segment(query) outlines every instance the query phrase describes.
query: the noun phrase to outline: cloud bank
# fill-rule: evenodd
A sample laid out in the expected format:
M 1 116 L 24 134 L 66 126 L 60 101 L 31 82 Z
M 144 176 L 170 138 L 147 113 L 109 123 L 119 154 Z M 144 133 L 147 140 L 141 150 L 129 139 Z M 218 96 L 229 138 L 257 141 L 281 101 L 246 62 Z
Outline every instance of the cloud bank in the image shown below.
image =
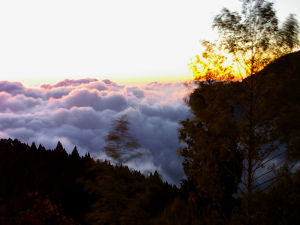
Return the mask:
M 126 113 L 130 126 L 130 133 L 140 142 L 144 156 L 128 163 L 128 166 L 144 172 L 158 170 L 165 180 L 171 183 L 179 183 L 184 176 L 181 164 L 181 159 L 176 152 L 179 146 L 177 129 L 179 121 L 191 116 L 189 110 L 182 99 L 190 92 L 182 83 L 159 83 L 155 82 L 139 86 L 122 86 L 108 80 L 99 81 L 95 79 L 81 79 L 79 80 L 65 80 L 54 85 L 45 84 L 39 88 L 31 89 L 24 87 L 21 83 L 4 81 L 0 82 L 0 138 L 15 138 L 28 143 L 34 142 L 43 145 L 48 148 L 54 148 L 59 140 L 61 141 L 68 152 L 76 145 L 81 154 L 88 152 L 93 156 L 100 159 L 108 159 L 103 150 L 105 143 L 104 138 L 111 128 L 111 122 Z

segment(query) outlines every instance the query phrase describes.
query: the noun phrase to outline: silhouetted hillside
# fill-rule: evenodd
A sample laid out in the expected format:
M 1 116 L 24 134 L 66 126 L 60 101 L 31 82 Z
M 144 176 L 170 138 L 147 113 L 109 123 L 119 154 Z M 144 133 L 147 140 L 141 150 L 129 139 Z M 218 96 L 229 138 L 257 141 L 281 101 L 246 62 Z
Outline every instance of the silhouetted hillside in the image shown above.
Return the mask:
M 179 152 L 184 158 L 183 165 L 187 178 L 185 182 L 186 200 L 191 208 L 181 208 L 180 201 L 174 202 L 173 208 L 169 208 L 167 216 L 171 219 L 172 212 L 181 211 L 185 213 L 187 218 L 178 223 L 174 220 L 172 224 L 298 224 L 300 220 L 296 213 L 300 210 L 299 199 L 300 192 L 296 187 L 299 182 L 300 134 L 300 51 L 279 58 L 258 73 L 239 82 L 199 82 L 199 87 L 192 92 L 187 102 L 194 116 L 183 121 L 179 130 L 179 139 L 186 144 Z
M 177 189 L 163 182 L 157 172 L 147 177 L 138 172 L 130 170 L 123 166 L 114 166 L 108 163 L 94 160 L 88 154 L 80 157 L 76 148 L 68 155 L 59 141 L 55 150 L 46 150 L 41 144 L 38 148 L 33 144 L 29 146 L 17 140 L 1 139 L 0 145 L 0 224 L 120 224 L 120 221 L 126 221 L 126 224 L 146 224 L 151 223 L 151 219 L 158 215 L 162 209 L 176 193 Z
M 269 120 L 271 122 L 276 133 L 274 133 L 282 143 L 287 145 L 287 157 L 291 160 L 300 160 L 300 128 L 299 130 L 300 119 L 300 51 L 297 52 L 291 53 L 279 58 L 267 66 L 261 71 L 253 76 L 254 80 L 254 91 L 258 103 L 258 112 L 261 119 Z M 246 87 L 251 78 L 249 77 L 243 81 Z

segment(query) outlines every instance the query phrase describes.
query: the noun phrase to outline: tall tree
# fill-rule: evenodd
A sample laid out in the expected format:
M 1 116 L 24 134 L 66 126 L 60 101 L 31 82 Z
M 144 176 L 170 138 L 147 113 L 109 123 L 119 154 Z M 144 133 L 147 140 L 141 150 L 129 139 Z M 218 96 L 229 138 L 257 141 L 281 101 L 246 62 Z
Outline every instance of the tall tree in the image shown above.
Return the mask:
M 244 181 L 245 207 L 247 219 L 246 223 L 250 224 L 250 201 L 252 193 L 260 184 L 258 179 L 265 175 L 262 170 L 275 156 L 282 155 L 282 146 L 274 133 L 273 119 L 264 111 L 270 111 L 263 100 L 264 88 L 261 82 L 262 76 L 254 76 L 268 64 L 278 57 L 290 52 L 299 45 L 299 26 L 294 16 L 290 16 L 280 28 L 272 2 L 264 0 L 242 0 L 242 12 L 233 12 L 225 8 L 214 18 L 213 27 L 217 29 L 220 37 L 219 41 L 211 44 L 204 42 L 206 51 L 191 64 L 196 80 L 205 80 L 210 86 L 206 87 L 203 83 L 194 91 L 190 97 L 189 103 L 195 115 L 195 119 L 183 121 L 180 131 L 180 139 L 187 143 L 187 147 L 181 153 L 184 157 L 184 167 L 196 161 L 198 166 L 191 167 L 192 170 L 199 171 L 209 162 L 213 162 L 209 154 L 216 155 L 212 152 L 222 152 L 221 148 L 226 149 L 226 143 L 216 149 L 215 147 L 221 135 L 231 137 L 231 141 L 235 142 L 238 150 L 243 156 L 243 173 L 242 177 Z M 214 91 L 221 83 L 212 82 L 212 80 L 229 80 L 227 73 L 233 72 L 232 68 L 238 71 L 245 79 L 241 82 L 229 83 L 218 91 Z M 226 65 L 223 61 L 227 55 L 233 57 L 228 62 L 230 68 L 226 70 Z M 212 47 L 219 52 L 210 54 Z M 234 145 L 229 145 L 235 153 Z M 232 124 L 228 122 L 234 118 Z M 209 134 L 215 135 L 210 138 Z M 220 159 L 219 163 L 224 164 Z M 197 100 L 193 100 L 195 95 Z M 228 96 L 224 100 L 223 96 Z M 189 178 L 189 173 L 185 170 Z M 207 56 L 211 61 L 207 60 Z
M 275 141 L 269 135 L 271 131 L 268 122 L 264 118 L 260 109 L 260 95 L 262 87 L 259 79 L 254 79 L 253 75 L 257 73 L 273 60 L 286 53 L 293 50 L 298 44 L 299 25 L 293 16 L 290 16 L 280 30 L 275 11 L 271 2 L 263 0 L 243 0 L 241 13 L 232 12 L 227 9 L 223 9 L 221 13 L 215 17 L 213 27 L 217 29 L 221 38 L 220 46 L 226 51 L 233 55 L 234 61 L 241 65 L 244 70 L 245 74 L 249 78 L 244 80 L 244 92 L 240 93 L 236 103 L 239 107 L 240 112 L 242 116 L 240 120 L 240 131 L 239 146 L 244 155 L 245 161 L 245 166 L 246 192 L 251 193 L 254 188 L 255 172 L 260 168 L 264 166 L 264 161 L 270 154 L 276 150 Z
M 121 164 L 125 163 L 134 158 L 142 156 L 142 153 L 140 149 L 140 146 L 137 140 L 133 137 L 131 135 L 129 132 L 129 123 L 126 118 L 126 116 L 123 116 L 118 119 L 114 120 L 112 123 L 112 129 L 106 137 L 105 139 L 106 141 L 106 145 L 104 148 L 106 154 L 113 159 L 119 164 Z
M 234 118 L 234 112 L 232 107 L 229 103 L 228 93 L 229 89 L 224 88 L 223 83 L 202 83 L 200 88 L 196 89 L 190 96 L 188 103 L 195 117 L 181 122 L 181 127 L 179 130 L 179 139 L 187 144 L 179 150 L 180 154 L 184 157 L 183 165 L 185 173 L 187 176 L 188 182 L 191 187 L 191 202 L 196 206 L 198 215 L 203 215 L 202 221 L 204 218 L 207 224 L 220 224 L 230 217 L 234 204 L 233 194 L 237 192 L 237 187 L 240 180 L 242 167 L 242 158 L 237 146 L 238 130 L 237 124 Z

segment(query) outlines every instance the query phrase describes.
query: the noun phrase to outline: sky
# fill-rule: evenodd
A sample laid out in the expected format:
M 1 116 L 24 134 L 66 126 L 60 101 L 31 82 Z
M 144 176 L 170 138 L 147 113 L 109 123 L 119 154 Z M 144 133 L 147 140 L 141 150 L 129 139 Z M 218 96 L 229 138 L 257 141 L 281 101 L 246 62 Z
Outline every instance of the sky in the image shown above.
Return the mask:
M 19 81 L 26 85 L 37 86 L 46 83 L 54 84 L 65 79 L 79 79 L 86 78 L 109 79 L 120 83 L 128 82 L 175 81 L 193 79 L 188 66 L 190 59 L 200 51 L 199 41 L 203 39 L 214 40 L 218 36 L 211 29 L 212 19 L 224 7 L 238 11 L 241 4 L 238 0 L 212 0 L 208 1 L 194 0 L 112 0 L 108 1 L 98 0 L 12 0 L 8 1 L 0 0 L 0 80 Z M 275 0 L 275 6 L 280 20 L 284 19 L 288 14 L 300 12 L 300 0 Z

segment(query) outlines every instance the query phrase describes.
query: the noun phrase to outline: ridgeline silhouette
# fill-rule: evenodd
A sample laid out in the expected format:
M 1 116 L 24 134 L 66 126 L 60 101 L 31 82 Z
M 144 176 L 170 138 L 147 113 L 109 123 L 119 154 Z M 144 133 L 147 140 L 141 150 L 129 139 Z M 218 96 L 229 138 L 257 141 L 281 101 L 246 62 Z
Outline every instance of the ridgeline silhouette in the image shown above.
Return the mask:
M 157 172 L 146 177 L 137 171 L 133 171 L 123 165 L 113 166 L 108 162 L 96 161 L 87 154 L 83 156 L 79 156 L 77 149 L 73 150 L 71 154 L 67 154 L 60 141 L 54 150 L 47 150 L 41 145 L 37 148 L 34 143 L 30 146 L 17 140 L 1 139 L 0 145 L 0 224 L 14 225 L 19 224 L 123 224 L 152 224 L 151 221 L 157 217 L 165 206 L 177 193 L 177 188 L 163 182 Z

